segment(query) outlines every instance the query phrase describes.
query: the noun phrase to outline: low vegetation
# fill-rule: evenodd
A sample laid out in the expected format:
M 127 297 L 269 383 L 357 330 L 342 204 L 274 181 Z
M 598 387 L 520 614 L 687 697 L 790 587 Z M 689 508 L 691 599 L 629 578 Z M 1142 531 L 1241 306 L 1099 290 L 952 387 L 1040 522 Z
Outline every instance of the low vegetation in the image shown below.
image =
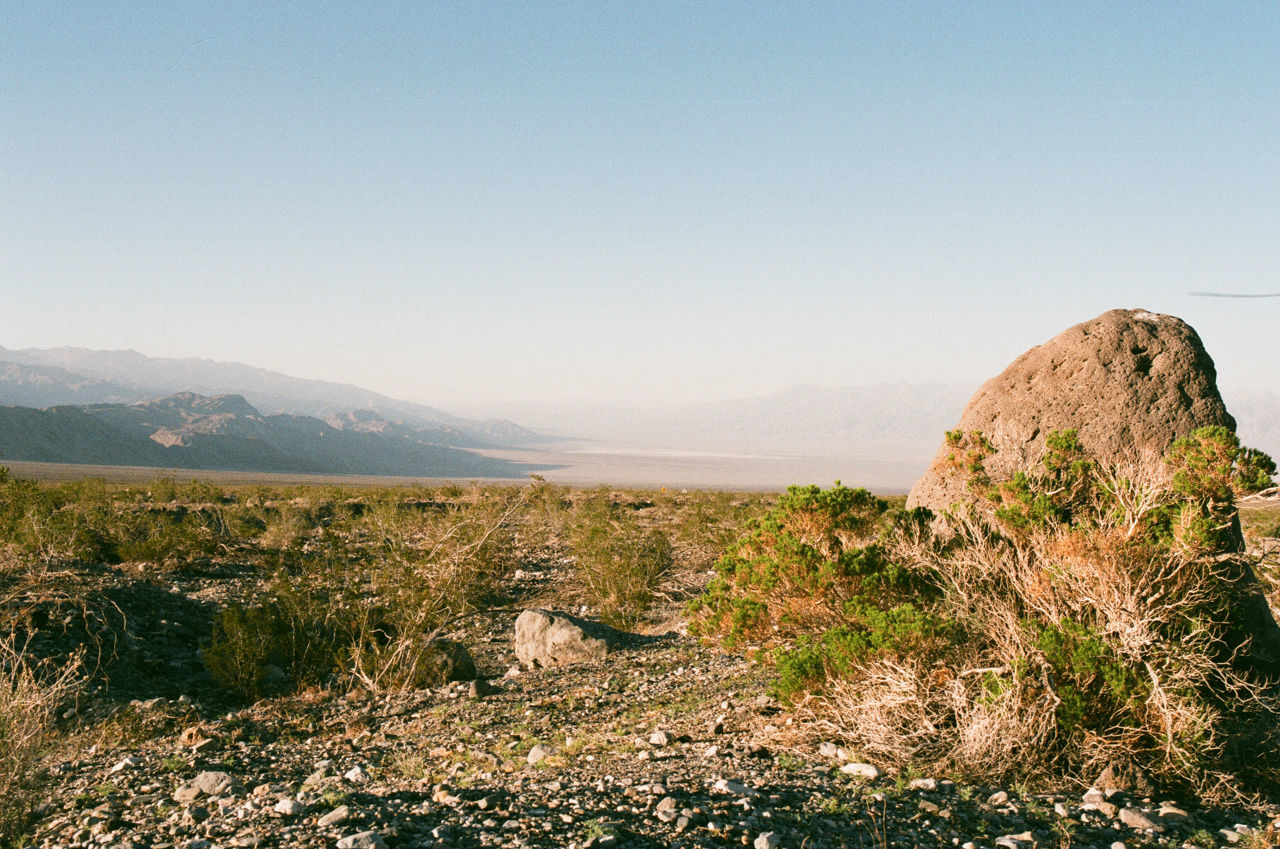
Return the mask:
M 158 622 L 151 634 L 185 626 L 199 643 L 207 678 L 229 704 L 308 691 L 398 691 L 439 685 L 466 657 L 448 637 L 471 618 L 528 606 L 565 606 L 623 628 L 668 627 L 657 618 L 687 602 L 691 630 L 773 664 L 775 694 L 867 759 L 890 766 L 985 780 L 1091 779 L 1104 765 L 1131 762 L 1165 785 L 1220 799 L 1276 789 L 1278 638 L 1264 598 L 1276 585 L 1273 561 L 1276 512 L 1263 506 L 1246 515 L 1247 550 L 1234 504 L 1241 494 L 1269 485 L 1275 465 L 1221 428 L 1198 431 L 1157 462 L 1101 463 L 1069 432 L 1051 435 L 1043 461 L 1004 481 L 985 473 L 991 446 L 979 434 L 953 433 L 954 473 L 965 477 L 972 502 L 937 516 L 851 487 L 793 487 L 781 496 L 706 492 L 575 490 L 536 479 L 532 485 L 377 488 L 217 486 L 159 478 L 142 487 L 91 480 L 47 486 L 0 473 L 0 833 L 20 834 L 39 792 L 43 765 L 79 720 L 69 708 L 90 685 L 102 694 L 139 640 L 123 607 L 138 587 L 162 595 L 173 581 L 224 578 L 201 623 Z
M 72 703 L 79 688 L 81 669 L 78 656 L 58 665 L 30 656 L 26 645 L 10 633 L 0 637 L 0 835 L 21 835 L 39 798 L 40 787 L 45 778 L 43 760 L 54 735 L 57 716 Z
M 695 628 L 733 645 L 750 647 L 777 665 L 779 694 L 838 728 L 848 743 L 869 759 L 978 779 L 1025 780 L 1067 774 L 1089 782 L 1107 765 L 1132 762 L 1164 784 L 1212 798 L 1276 788 L 1277 636 L 1256 571 L 1259 564 L 1245 553 L 1234 507 L 1235 495 L 1268 486 L 1276 466 L 1223 428 L 1205 428 L 1176 443 L 1162 462 L 1100 463 L 1068 431 L 1050 436 L 1042 462 L 1006 480 L 991 480 L 984 471 L 991 445 L 978 434 L 952 434 L 955 473 L 965 475 L 974 500 L 938 517 L 894 507 L 862 490 L 793 488 L 717 566 L 717 576 L 691 609 Z

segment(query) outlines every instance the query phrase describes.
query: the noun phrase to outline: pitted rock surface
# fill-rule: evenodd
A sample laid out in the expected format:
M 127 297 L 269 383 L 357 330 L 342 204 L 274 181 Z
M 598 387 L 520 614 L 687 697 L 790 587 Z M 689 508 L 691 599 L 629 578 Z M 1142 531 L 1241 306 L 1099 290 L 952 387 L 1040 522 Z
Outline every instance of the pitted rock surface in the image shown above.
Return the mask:
M 515 622 L 514 650 L 518 659 L 528 668 L 557 666 L 601 659 L 623 643 L 624 634 L 604 624 L 578 618 L 563 612 L 533 609 L 522 612 Z
M 1137 310 L 1111 310 L 1090 321 L 1078 324 L 1018 357 L 1004 371 L 981 386 L 964 409 L 957 430 L 982 432 L 996 451 L 986 462 L 986 470 L 993 479 L 1005 478 L 1040 457 L 1049 432 L 1076 428 L 1081 443 L 1099 458 L 1160 455 L 1176 440 L 1207 424 L 1236 427 L 1217 390 L 1215 366 L 1195 330 L 1179 318 Z M 942 510 L 968 497 L 963 477 L 953 472 L 949 458 L 953 449 L 944 441 L 927 473 L 912 488 L 907 505 Z

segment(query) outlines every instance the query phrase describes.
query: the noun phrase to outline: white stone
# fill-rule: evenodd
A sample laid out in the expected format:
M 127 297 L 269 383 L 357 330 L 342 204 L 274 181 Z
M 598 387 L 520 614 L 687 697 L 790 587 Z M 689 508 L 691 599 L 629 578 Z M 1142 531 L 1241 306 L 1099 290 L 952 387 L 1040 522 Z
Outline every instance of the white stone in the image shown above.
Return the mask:
M 337 842 L 337 849 L 386 849 L 386 843 L 377 831 L 366 831 L 344 837 Z
M 130 756 L 125 758 L 111 768 L 110 773 L 114 774 L 122 771 L 126 769 L 135 768 L 143 765 L 144 761 L 140 757 Z
M 296 816 L 302 813 L 306 810 L 306 806 L 295 799 L 290 798 L 280 799 L 273 807 L 273 810 L 278 813 L 289 816 Z
M 774 832 L 766 832 L 759 835 L 754 842 L 754 849 L 777 849 L 781 843 L 780 837 Z
M 843 765 L 839 770 L 844 774 L 868 780 L 875 780 L 881 776 L 881 772 L 878 768 L 871 764 L 860 762 L 854 762 Z

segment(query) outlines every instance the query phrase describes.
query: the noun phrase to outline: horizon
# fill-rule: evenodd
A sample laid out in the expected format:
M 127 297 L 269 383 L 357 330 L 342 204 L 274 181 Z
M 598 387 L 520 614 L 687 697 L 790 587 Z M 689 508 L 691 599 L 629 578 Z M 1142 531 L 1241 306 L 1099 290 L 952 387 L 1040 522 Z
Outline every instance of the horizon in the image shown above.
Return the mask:
M 1280 349 L 1257 343 L 1273 335 L 1280 304 L 1197 297 L 1192 292 L 1276 292 L 1270 218 L 1280 179 L 1280 108 L 1268 83 L 1280 73 L 1280 7 L 1188 4 L 1157 8 L 991 5 L 912 8 L 890 3 L 813 5 L 785 11 L 758 4 L 447 4 L 350 10 L 236 3 L 212 8 L 59 6 L 10 9 L 0 41 L 0 73 L 11 107 L 0 114 L 1 213 L 12 226 L 0 256 L 0 277 L 7 281 L 5 347 L 133 349 L 151 356 L 237 362 L 298 377 L 343 383 L 452 411 L 566 399 L 634 406 L 757 397 L 808 384 L 834 388 L 892 383 L 981 384 L 1030 347 L 1111 308 L 1140 308 L 1179 316 L 1198 330 L 1226 387 L 1280 393 Z

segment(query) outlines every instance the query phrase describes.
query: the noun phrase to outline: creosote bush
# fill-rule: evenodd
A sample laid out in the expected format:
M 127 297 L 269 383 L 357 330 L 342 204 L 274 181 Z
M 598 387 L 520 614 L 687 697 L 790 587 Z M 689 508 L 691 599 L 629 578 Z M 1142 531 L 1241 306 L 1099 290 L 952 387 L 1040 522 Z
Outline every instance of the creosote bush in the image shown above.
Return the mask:
M 450 667 L 441 656 L 440 633 L 456 620 L 497 602 L 500 585 L 514 567 L 513 522 L 524 501 L 520 493 L 477 496 L 471 503 L 406 510 L 393 501 L 373 505 L 371 515 L 329 516 L 313 536 L 286 551 L 264 600 L 251 605 L 229 605 L 215 616 L 213 641 L 205 652 L 206 665 L 220 684 L 249 700 L 304 686 L 323 686 L 338 678 L 376 691 L 440 685 L 439 674 Z
M 779 693 L 840 728 L 846 742 L 871 759 L 978 779 L 1013 780 L 1067 774 L 1090 782 L 1106 764 L 1127 758 L 1168 786 L 1220 799 L 1277 787 L 1278 635 L 1240 537 L 1232 500 L 1243 492 L 1269 485 L 1275 464 L 1222 428 L 1203 428 L 1173 445 L 1165 458 L 1112 463 L 1093 458 L 1071 431 L 1050 434 L 1041 462 L 1005 480 L 990 480 L 984 468 L 992 447 L 980 434 L 949 434 L 955 473 L 965 476 L 972 499 L 931 520 L 925 514 L 890 510 L 867 493 L 845 489 L 793 488 L 717 566 L 717 577 L 692 608 L 695 628 L 732 644 L 758 647 L 777 663 Z
M 635 519 L 629 506 L 615 503 L 608 492 L 595 492 L 576 507 L 570 537 L 573 554 L 576 592 L 578 600 L 597 609 L 601 620 L 620 629 L 635 627 L 653 600 L 661 584 L 674 565 L 674 553 L 669 537 L 662 529 L 644 527 Z
M 851 489 L 838 483 L 827 491 L 814 486 L 790 488 L 769 513 L 752 524 L 750 533 L 721 559 L 706 593 L 690 605 L 695 633 L 719 633 L 728 645 L 751 645 L 771 652 L 779 667 L 778 691 L 787 697 L 815 687 L 828 677 L 838 677 L 869 657 L 888 652 L 932 651 L 956 627 L 924 606 L 939 590 L 925 570 L 903 568 L 886 547 L 899 535 L 910 537 L 921 531 L 924 513 L 890 509 L 888 503 L 861 489 Z

